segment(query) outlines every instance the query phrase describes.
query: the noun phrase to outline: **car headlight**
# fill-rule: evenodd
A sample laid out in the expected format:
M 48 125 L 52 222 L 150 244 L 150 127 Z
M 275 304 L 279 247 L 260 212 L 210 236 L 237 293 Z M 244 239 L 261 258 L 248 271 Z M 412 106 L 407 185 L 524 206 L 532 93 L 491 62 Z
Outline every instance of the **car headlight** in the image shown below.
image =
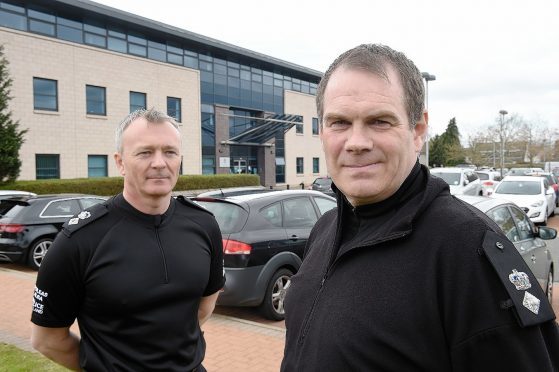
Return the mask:
M 536 202 L 532 204 L 531 203 L 531 207 L 539 207 L 543 205 L 543 201 L 541 200 L 540 200 Z

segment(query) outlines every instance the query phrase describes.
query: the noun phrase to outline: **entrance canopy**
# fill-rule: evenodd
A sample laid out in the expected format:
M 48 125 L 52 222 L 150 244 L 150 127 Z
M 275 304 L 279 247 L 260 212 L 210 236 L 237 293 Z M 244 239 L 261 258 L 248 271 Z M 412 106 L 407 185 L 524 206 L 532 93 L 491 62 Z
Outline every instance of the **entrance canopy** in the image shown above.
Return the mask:
M 271 115 L 263 118 L 229 114 L 225 114 L 226 116 L 236 118 L 241 118 L 256 122 L 255 125 L 241 133 L 226 140 L 221 142 L 222 144 L 231 145 L 258 146 L 271 146 L 272 144 L 267 142 L 276 137 L 279 131 L 279 133 L 283 134 L 297 124 L 303 124 L 303 118 L 299 115 L 287 115 L 283 114 L 279 115 Z

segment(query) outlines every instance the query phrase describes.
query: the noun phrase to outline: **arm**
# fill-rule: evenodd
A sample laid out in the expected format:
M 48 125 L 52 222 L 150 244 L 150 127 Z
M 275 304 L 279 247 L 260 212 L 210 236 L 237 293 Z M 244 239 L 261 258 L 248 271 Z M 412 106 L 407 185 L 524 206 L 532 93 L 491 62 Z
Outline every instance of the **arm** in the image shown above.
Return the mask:
M 219 293 L 218 291 L 213 294 L 205 297 L 202 297 L 200 303 L 198 311 L 198 318 L 200 326 L 204 324 L 209 318 L 214 310 L 215 306 Z
M 80 370 L 79 361 L 79 337 L 69 331 L 69 327 L 55 328 L 48 328 L 32 324 L 31 343 L 34 349 L 55 362 L 62 365 L 67 368 L 78 371 Z

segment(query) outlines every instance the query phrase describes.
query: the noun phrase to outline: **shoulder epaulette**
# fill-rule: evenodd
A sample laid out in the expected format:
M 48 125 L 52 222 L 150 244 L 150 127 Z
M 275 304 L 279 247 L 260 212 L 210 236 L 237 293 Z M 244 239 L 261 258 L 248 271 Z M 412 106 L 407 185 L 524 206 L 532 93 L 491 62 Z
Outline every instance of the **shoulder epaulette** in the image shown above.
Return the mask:
M 518 252 L 512 242 L 501 235 L 489 230 L 485 234 L 483 245 L 483 249 L 485 253 L 509 295 L 516 313 L 516 317 L 521 327 L 526 327 L 546 322 L 556 318 L 549 302 L 537 279 L 535 277 L 522 257 Z
M 66 222 L 63 226 L 62 230 L 65 235 L 69 237 L 76 231 L 98 219 L 108 213 L 108 209 L 105 201 L 104 203 L 97 204 L 81 212 Z
M 190 200 L 182 195 L 180 195 L 175 198 L 177 199 L 180 203 L 186 206 L 198 209 L 207 213 L 208 213 L 213 216 L 213 213 L 207 209 Z

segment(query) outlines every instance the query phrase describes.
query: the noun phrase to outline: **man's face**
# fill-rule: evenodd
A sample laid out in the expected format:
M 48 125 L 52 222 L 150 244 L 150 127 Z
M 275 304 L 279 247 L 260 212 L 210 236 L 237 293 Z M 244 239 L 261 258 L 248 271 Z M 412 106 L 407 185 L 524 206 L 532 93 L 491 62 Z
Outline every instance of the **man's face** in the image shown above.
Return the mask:
M 328 171 L 334 182 L 353 206 L 375 203 L 386 199 L 396 192 L 412 169 L 423 144 L 423 136 L 427 130 L 426 113 L 414 129 L 410 129 L 408 117 L 404 102 L 404 93 L 397 75 L 391 67 L 387 68 L 388 81 L 367 71 L 340 66 L 331 76 L 324 94 L 323 128 L 321 135 Z
M 161 123 L 148 123 L 146 119 L 140 118 L 133 121 L 124 131 L 122 139 L 122 153 L 115 153 L 115 160 L 120 171 L 124 178 L 124 192 L 136 200 L 142 200 L 157 199 L 170 194 L 177 181 L 181 161 L 180 150 L 181 143 L 179 133 L 169 122 Z

